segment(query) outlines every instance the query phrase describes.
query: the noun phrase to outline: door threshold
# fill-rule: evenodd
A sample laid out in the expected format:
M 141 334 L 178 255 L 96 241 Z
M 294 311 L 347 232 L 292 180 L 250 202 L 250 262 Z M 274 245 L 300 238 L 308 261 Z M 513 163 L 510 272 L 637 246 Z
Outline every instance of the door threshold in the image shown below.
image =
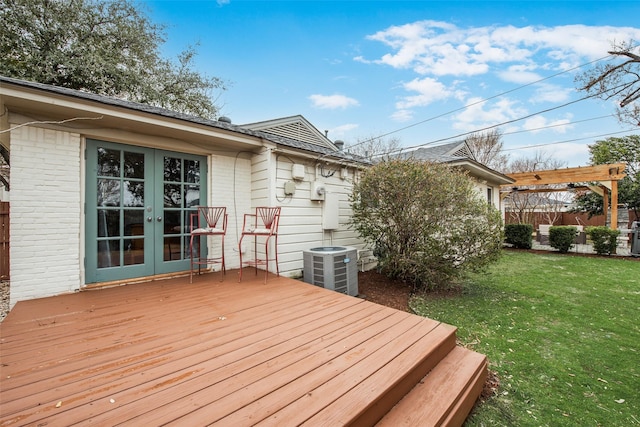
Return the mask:
M 97 290 L 127 285 L 136 284 L 155 281 L 189 276 L 190 270 L 154 275 L 111 281 L 87 284 L 80 289 L 82 291 L 86 291 Z

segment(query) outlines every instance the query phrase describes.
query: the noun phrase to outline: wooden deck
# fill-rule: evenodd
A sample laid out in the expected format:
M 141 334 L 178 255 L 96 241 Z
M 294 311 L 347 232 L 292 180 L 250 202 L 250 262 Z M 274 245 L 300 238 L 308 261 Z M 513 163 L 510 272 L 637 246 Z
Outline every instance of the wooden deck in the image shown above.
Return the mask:
M 18 303 L 1 324 L 0 425 L 170 425 L 270 426 L 407 425 L 462 425 L 480 392 L 486 375 L 486 357 L 455 346 L 455 327 L 286 278 L 271 276 L 265 285 L 262 275 L 244 274 L 242 283 L 237 283 L 237 271 L 231 271 L 221 283 L 219 273 L 196 276 L 190 285 L 188 276 L 22 302 Z

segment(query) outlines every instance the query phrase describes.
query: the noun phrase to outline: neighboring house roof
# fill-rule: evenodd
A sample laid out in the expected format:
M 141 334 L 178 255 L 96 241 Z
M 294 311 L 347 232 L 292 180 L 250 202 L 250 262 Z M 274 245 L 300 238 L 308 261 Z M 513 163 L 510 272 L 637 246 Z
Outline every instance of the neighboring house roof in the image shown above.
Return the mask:
M 433 146 L 423 147 L 412 151 L 401 153 L 406 158 L 411 158 L 419 160 L 442 162 L 445 162 L 451 160 L 472 159 L 472 155 L 467 145 L 464 141 L 457 141 L 451 143 Z
M 508 176 L 490 168 L 474 159 L 468 146 L 465 141 L 456 141 L 451 143 L 424 147 L 414 150 L 401 153 L 393 157 L 398 158 L 445 163 L 455 167 L 459 167 L 469 172 L 470 175 L 478 179 L 482 179 L 499 185 L 510 184 L 516 181 Z
M 292 116 L 276 119 L 241 125 L 242 128 L 261 131 L 287 138 L 305 142 L 325 147 L 334 150 L 338 150 L 334 143 L 328 139 L 326 135 L 321 132 L 301 115 Z
M 306 140 L 298 140 L 291 137 L 248 128 L 223 121 L 212 120 L 185 114 L 162 108 L 82 91 L 0 76 L 0 89 L 4 89 L 13 86 L 28 90 L 42 91 L 51 95 L 69 97 L 84 102 L 94 103 L 117 109 L 124 109 L 155 116 L 175 122 L 185 123 L 234 134 L 267 141 L 285 147 L 301 150 L 318 155 L 326 159 L 329 158 L 360 163 L 368 163 L 367 161 L 339 150 L 332 144 L 321 144 L 310 142 Z M 29 112 L 29 105 L 23 100 L 14 98 L 12 101 L 19 111 L 22 106 L 23 112 Z M 0 94 L 8 99 L 7 90 L 0 90 Z M 65 109 L 60 105 L 56 108 L 61 111 Z M 72 106 L 66 106 L 72 111 Z M 78 107 L 73 107 L 77 111 Z

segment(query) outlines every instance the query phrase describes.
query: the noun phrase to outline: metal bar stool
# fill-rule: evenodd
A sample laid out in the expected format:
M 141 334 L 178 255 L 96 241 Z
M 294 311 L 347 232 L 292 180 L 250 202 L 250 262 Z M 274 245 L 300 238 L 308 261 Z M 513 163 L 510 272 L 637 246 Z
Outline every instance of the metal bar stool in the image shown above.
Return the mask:
M 278 230 L 281 208 L 279 207 L 257 207 L 254 214 L 244 214 L 244 220 L 241 237 L 239 243 L 240 264 L 239 281 L 242 279 L 242 269 L 244 265 L 253 266 L 257 275 L 258 266 L 264 266 L 265 272 L 265 283 L 266 283 L 269 270 L 269 261 L 275 261 L 276 273 L 279 277 L 277 238 L 278 240 Z M 253 237 L 254 249 L 254 259 L 243 261 L 242 250 L 242 245 L 243 239 L 247 237 Z M 264 258 L 260 257 L 258 253 L 258 238 L 264 238 Z M 275 254 L 271 257 L 269 255 L 270 242 L 273 237 L 274 243 L 274 250 Z
M 224 253 L 224 239 L 227 227 L 227 220 L 226 207 L 213 207 L 199 206 L 196 212 L 191 214 L 190 218 L 191 222 L 190 245 L 190 283 L 192 283 L 192 278 L 194 269 L 194 265 L 198 265 L 198 275 L 202 265 L 221 264 L 222 275 L 221 282 L 226 272 L 226 267 Z M 207 253 L 206 257 L 202 257 L 202 251 L 209 251 L 206 243 L 209 236 L 221 236 L 221 252 L 220 256 L 211 256 Z M 201 236 L 205 236 L 205 246 L 203 249 Z M 198 238 L 196 246 L 194 240 Z

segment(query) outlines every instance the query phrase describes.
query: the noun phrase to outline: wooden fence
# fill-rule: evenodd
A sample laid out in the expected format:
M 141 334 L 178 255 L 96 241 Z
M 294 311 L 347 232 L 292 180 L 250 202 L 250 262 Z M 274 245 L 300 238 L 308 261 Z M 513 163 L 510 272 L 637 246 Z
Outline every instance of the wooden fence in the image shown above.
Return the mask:
M 4 280 L 8 280 L 10 275 L 9 260 L 9 209 L 9 202 L 0 202 L 0 279 Z
M 552 225 L 572 225 L 595 226 L 604 226 L 606 221 L 605 215 L 599 215 L 589 218 L 587 213 L 572 213 L 565 212 L 556 214 L 558 216 Z M 548 216 L 553 216 L 554 214 L 547 214 L 539 212 L 529 214 L 536 231 L 540 224 L 549 224 Z M 507 211 L 505 214 L 505 224 L 514 224 L 518 223 L 517 217 L 513 214 Z M 633 211 L 629 211 L 629 218 L 628 225 L 631 226 L 632 222 L 639 219 L 636 219 Z

